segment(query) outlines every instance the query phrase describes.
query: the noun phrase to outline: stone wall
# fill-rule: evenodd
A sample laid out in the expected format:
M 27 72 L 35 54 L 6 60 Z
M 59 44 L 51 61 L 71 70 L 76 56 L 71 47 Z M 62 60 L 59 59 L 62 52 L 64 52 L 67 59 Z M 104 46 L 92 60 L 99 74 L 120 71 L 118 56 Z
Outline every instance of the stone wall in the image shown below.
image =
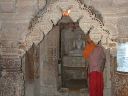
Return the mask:
M 28 29 L 29 23 L 34 14 L 36 14 L 36 13 L 38 9 L 38 0 L 0 0 L 0 55 L 1 53 L 0 60 L 0 66 L 2 66 L 2 77 L 0 77 L 0 96 L 24 96 L 24 87 L 25 89 L 24 83 L 24 79 L 22 70 L 21 59 L 19 56 L 18 43 L 22 40 L 23 40 L 25 36 L 28 32 Z
M 29 30 L 28 29 L 29 23 L 33 17 L 38 11 L 40 9 L 45 5 L 45 2 L 42 0 L 0 0 L 0 53 L 3 54 L 0 59 L 0 65 L 4 66 L 5 65 L 9 64 L 10 68 L 15 69 L 13 70 L 9 69 L 9 70 L 1 79 L 0 85 L 3 86 L 1 90 L 0 88 L 1 93 L 0 94 L 2 96 L 22 96 L 21 93 L 20 94 L 23 84 L 23 78 L 21 70 L 17 70 L 17 66 L 13 67 L 14 65 L 18 65 L 19 63 L 19 57 L 17 57 L 19 53 L 19 52 L 17 49 L 17 45 L 18 45 L 20 41 L 24 40 L 24 39 L 27 34 Z M 103 23 L 104 21 L 105 25 L 110 32 L 112 32 L 112 35 L 114 38 L 119 37 L 123 38 L 128 37 L 128 31 L 127 33 L 128 27 L 128 23 L 127 25 L 128 17 L 128 1 L 126 0 L 101 0 L 80 0 L 84 2 L 85 2 L 87 6 L 93 6 L 97 13 L 98 14 L 100 13 L 103 18 Z M 10 90 L 13 89 L 13 91 L 15 91 L 15 93 L 9 93 L 12 91 L 5 92 L 5 89 L 9 90 L 7 88 L 3 88 L 6 86 L 12 86 Z M 5 78 L 9 78 L 10 81 L 5 81 L 4 82 Z M 9 84 L 5 82 L 12 82 L 11 85 L 7 85 Z M 17 86 L 21 86 L 22 87 L 17 87 Z M 11 80 L 15 79 L 14 81 Z M 6 66 L 5 69 L 7 69 Z M 117 96 L 119 96 L 118 93 Z M 21 68 L 20 66 L 19 69 Z M 18 63 L 17 61 L 18 59 Z M 15 82 L 16 79 L 16 83 Z
M 57 96 L 57 89 L 58 89 L 60 85 L 58 85 L 59 79 L 58 74 L 59 76 L 58 71 L 58 66 L 59 52 L 58 54 L 59 50 L 58 52 L 59 48 L 59 27 L 57 26 L 53 28 L 49 33 L 45 39 L 44 37 L 44 39 L 40 44 L 40 96 Z M 55 32 L 56 34 L 56 35 L 54 34 Z
M 0 33 L 3 36 L 0 39 L 4 40 L 8 40 L 13 42 L 16 45 L 14 46 L 18 46 L 16 44 L 21 40 L 23 39 L 26 34 L 27 34 L 28 30 L 29 23 L 31 19 L 36 13 L 38 10 L 38 0 L 0 0 L 0 26 L 1 24 L 0 30 L 1 28 Z
M 0 36 L 1 36 L 0 40 L 8 40 L 10 45 L 17 46 L 18 43 L 26 37 L 24 36 L 28 33 L 28 29 L 29 23 L 34 15 L 38 12 L 38 10 L 42 8 L 45 4 L 47 2 L 40 0 L 1 0 L 0 3 Z M 103 0 L 97 0 L 99 1 L 91 0 L 80 0 L 83 1 L 88 6 L 93 6 L 93 7 L 97 13 L 97 14 L 101 14 L 102 17 L 105 24 L 105 25 L 115 37 L 119 34 L 121 37 L 125 37 L 128 36 L 127 29 L 127 25 L 128 11 L 127 13 L 128 7 L 127 9 L 128 1 L 126 0 L 121 1 L 119 0 L 107 0 L 109 1 Z M 3 41 L 2 42 L 3 44 Z
M 0 87 L 1 85 L 0 90 L 0 96 L 23 96 L 24 94 L 24 85 L 23 74 L 21 68 L 21 59 L 14 55 L 8 54 L 10 55 L 7 55 L 0 57 L 0 65 L 2 68 L 2 77 L 0 77 Z
M 119 0 L 96 0 L 98 1 L 94 0 L 84 0 L 88 7 L 89 6 L 93 6 L 93 7 L 96 11 L 96 12 L 100 13 L 103 18 L 103 23 L 104 21 L 105 25 L 108 29 L 113 35 L 114 36 L 118 35 L 119 34 L 122 38 L 124 35 L 125 34 L 125 36 L 128 36 L 128 34 L 125 30 L 127 30 L 127 23 L 126 23 L 128 20 L 127 21 L 128 15 L 128 11 L 127 11 L 128 9 L 127 4 L 128 6 L 128 1 L 126 0 L 121 1 Z M 125 31 L 125 33 L 123 32 Z

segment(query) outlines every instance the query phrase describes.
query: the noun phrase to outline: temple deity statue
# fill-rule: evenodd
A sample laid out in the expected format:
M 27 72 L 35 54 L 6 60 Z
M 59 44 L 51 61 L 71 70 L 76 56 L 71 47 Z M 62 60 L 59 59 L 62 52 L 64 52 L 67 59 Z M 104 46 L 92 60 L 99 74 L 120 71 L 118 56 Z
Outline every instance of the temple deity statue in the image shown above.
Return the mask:
M 72 56 L 82 56 L 82 51 L 84 47 L 85 43 L 83 39 L 82 41 L 82 35 L 80 35 L 82 34 L 78 35 L 76 40 L 73 41 L 73 49 L 69 51 L 69 55 Z

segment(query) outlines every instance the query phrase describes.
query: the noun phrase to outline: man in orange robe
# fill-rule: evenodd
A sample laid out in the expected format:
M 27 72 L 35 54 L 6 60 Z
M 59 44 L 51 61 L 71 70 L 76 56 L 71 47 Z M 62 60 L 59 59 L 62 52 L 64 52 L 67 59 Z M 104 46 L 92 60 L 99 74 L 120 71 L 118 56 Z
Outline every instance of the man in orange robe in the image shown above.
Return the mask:
M 103 80 L 103 73 L 104 65 L 106 60 L 105 58 L 105 54 L 102 46 L 98 45 L 96 45 L 90 38 L 88 33 L 86 40 L 86 44 L 85 48 L 83 52 L 83 56 L 88 62 L 88 69 L 89 85 L 89 95 L 92 96 L 103 96 L 103 91 L 104 87 Z

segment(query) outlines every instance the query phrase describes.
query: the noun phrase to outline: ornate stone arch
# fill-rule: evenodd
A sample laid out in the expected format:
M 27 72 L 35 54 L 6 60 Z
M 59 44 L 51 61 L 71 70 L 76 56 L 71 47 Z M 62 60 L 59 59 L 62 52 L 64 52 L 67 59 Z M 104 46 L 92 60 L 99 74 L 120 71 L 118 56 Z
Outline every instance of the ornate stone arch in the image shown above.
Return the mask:
M 26 51 L 27 50 L 31 47 L 33 43 L 38 44 L 48 33 L 52 28 L 54 24 L 55 26 L 57 23 L 61 18 L 64 11 L 70 10 L 71 11 L 69 15 L 74 22 L 79 22 L 79 24 L 80 28 L 84 31 L 85 35 L 86 33 L 92 26 L 94 27 L 90 35 L 91 37 L 96 43 L 102 38 L 102 44 L 103 46 L 108 48 L 109 47 L 109 43 L 112 42 L 110 38 L 111 38 L 111 33 L 107 30 L 106 29 L 103 23 L 97 18 L 96 18 L 95 14 L 92 14 L 92 12 L 82 4 L 78 1 L 80 0 L 59 0 L 53 3 L 54 4 L 49 4 L 49 6 L 47 8 L 45 13 L 43 12 L 38 12 L 41 14 L 36 14 L 38 15 L 34 18 L 33 19 L 30 25 L 31 25 L 30 28 L 29 33 L 26 37 L 23 43 L 22 41 L 22 44 L 24 44 L 25 48 L 24 50 Z

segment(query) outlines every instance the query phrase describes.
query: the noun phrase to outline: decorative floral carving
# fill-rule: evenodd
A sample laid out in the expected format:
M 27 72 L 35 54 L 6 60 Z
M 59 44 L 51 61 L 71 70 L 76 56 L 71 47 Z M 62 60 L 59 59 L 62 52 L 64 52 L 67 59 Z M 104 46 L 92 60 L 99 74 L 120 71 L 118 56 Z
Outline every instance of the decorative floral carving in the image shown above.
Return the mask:
M 113 78 L 112 79 L 113 92 L 113 96 L 128 96 L 128 75 L 125 73 L 115 73 Z
M 10 69 L 15 68 L 16 69 L 20 69 L 21 67 L 21 63 L 20 58 L 17 58 L 13 59 L 15 58 L 3 57 L 5 58 L 0 58 L 0 64 L 2 67 L 3 68 Z

